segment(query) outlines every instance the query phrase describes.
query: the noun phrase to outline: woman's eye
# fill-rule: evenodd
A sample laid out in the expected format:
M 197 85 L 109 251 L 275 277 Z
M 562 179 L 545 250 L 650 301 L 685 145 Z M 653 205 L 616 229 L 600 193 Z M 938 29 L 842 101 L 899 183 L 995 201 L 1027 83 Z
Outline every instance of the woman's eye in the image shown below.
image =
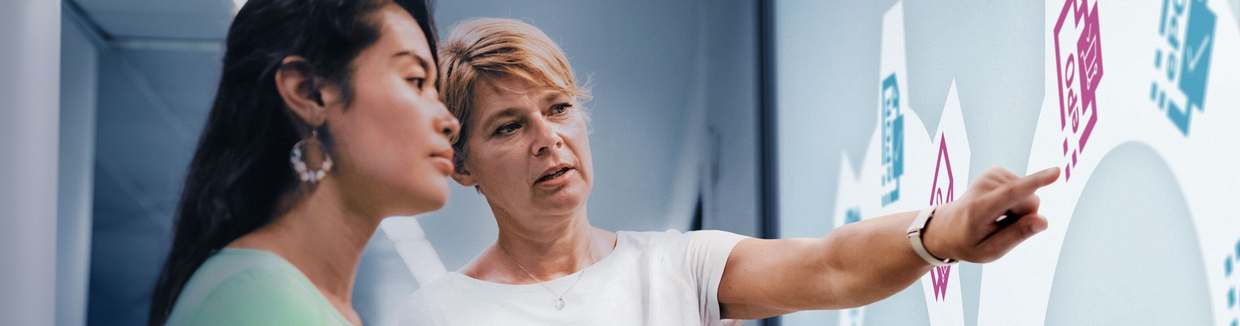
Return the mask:
M 406 80 L 411 83 L 418 89 L 422 89 L 425 82 L 425 78 L 407 78 Z
M 550 111 L 551 115 L 560 115 L 565 113 L 569 110 L 568 109 L 572 107 L 572 104 L 559 104 L 552 106 Z
M 505 135 L 510 134 L 516 131 L 520 126 L 520 124 L 516 122 L 512 122 L 502 125 L 498 128 L 496 130 L 494 134 L 497 135 Z

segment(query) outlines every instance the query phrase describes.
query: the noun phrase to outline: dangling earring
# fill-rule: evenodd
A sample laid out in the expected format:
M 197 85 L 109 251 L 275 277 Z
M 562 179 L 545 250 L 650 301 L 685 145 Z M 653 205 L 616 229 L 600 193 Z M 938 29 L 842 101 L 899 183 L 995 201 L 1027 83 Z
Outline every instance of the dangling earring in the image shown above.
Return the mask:
M 326 176 L 326 172 L 331 170 L 333 162 L 330 156 L 326 151 L 323 145 L 317 138 L 317 128 L 315 128 L 309 138 L 301 140 L 294 145 L 290 155 L 290 161 L 294 169 L 302 182 L 316 183 L 321 180 Z M 316 152 L 319 154 L 319 164 L 318 169 L 312 170 L 309 168 L 305 159 L 308 155 Z

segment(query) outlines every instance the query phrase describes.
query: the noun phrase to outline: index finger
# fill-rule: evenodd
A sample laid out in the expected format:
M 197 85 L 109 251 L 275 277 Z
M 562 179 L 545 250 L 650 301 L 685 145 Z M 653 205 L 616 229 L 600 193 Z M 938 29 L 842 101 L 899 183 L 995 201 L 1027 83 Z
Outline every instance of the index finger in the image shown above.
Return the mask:
M 1060 172 L 1059 167 L 1051 167 L 1026 176 L 1015 181 L 1010 186 L 1011 189 L 1010 196 L 1007 200 L 1011 203 L 1015 203 L 1035 193 L 1039 188 L 1044 187 L 1053 183 L 1058 179 Z

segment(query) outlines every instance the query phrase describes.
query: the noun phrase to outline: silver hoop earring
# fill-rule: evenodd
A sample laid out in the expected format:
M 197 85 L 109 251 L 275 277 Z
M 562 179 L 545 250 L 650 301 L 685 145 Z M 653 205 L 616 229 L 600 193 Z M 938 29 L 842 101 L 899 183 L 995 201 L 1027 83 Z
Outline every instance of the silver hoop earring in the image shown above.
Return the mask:
M 303 139 L 295 144 L 290 154 L 290 161 L 294 169 L 302 182 L 316 183 L 324 178 L 333 165 L 333 161 L 326 151 L 323 145 L 317 138 L 317 130 L 313 130 L 310 138 Z M 315 152 L 319 153 L 317 169 L 310 169 L 305 159 L 307 155 Z

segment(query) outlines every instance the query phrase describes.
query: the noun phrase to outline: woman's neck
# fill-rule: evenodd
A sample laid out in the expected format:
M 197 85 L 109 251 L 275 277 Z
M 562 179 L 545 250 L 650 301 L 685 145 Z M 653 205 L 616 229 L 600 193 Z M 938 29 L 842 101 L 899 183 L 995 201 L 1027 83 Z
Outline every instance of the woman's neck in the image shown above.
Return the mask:
M 351 209 L 342 196 L 341 189 L 334 179 L 328 178 L 321 181 L 307 197 L 303 198 L 269 225 L 244 236 L 231 243 L 228 247 L 253 249 L 269 251 L 283 258 L 301 271 L 342 314 L 356 324 L 361 323 L 351 305 L 351 298 L 358 262 L 367 243 L 377 229 L 382 217 Z
M 576 212 L 562 216 L 531 216 L 515 217 L 505 213 L 503 209 L 494 209 L 500 230 L 496 242 L 468 266 L 462 269 L 465 274 L 478 279 L 513 284 L 525 284 L 547 281 L 575 273 L 593 264 L 612 252 L 616 234 L 590 226 L 583 207 Z

